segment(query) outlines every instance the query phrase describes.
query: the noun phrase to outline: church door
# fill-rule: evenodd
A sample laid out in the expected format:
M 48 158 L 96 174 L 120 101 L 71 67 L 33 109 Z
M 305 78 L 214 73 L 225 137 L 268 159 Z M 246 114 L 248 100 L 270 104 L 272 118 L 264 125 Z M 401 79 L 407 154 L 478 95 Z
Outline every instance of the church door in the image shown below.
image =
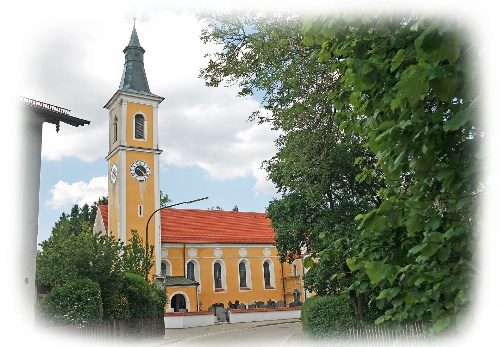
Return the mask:
M 186 302 L 185 297 L 181 294 L 176 294 L 172 297 L 171 302 L 171 308 L 174 308 L 174 312 L 179 312 L 180 309 L 186 309 Z

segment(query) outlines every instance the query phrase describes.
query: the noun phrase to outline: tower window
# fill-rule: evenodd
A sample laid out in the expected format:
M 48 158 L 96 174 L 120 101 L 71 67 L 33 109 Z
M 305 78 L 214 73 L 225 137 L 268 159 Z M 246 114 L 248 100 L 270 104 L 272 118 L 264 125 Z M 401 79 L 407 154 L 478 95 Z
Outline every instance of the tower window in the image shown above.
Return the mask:
M 138 205 L 138 215 L 139 217 L 143 217 L 143 211 L 144 213 L 143 209 L 143 205 Z
M 118 120 L 116 116 L 115 117 L 113 123 L 113 143 L 117 141 L 118 137 Z
M 137 114 L 136 116 L 135 114 L 134 125 L 134 138 L 144 140 L 145 138 L 145 118 L 142 114 Z

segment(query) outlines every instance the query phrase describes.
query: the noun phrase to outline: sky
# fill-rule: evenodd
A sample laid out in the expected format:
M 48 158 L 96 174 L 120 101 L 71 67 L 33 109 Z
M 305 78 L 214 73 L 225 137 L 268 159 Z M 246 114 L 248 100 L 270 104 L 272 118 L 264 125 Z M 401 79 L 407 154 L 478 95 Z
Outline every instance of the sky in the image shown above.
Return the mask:
M 280 196 L 260 166 L 263 160 L 269 159 L 275 152 L 274 141 L 278 135 L 268 127 L 247 121 L 250 114 L 261 106 L 258 99 L 236 97 L 237 87 L 209 88 L 197 75 L 206 62 L 204 55 L 220 48 L 203 44 L 199 38 L 202 23 L 197 21 L 191 10 L 203 6 L 211 8 L 241 8 L 251 6 L 264 11 L 297 11 L 316 10 L 320 12 L 328 5 L 341 10 L 368 10 L 373 7 L 415 9 L 437 15 L 452 16 L 468 21 L 477 36 L 484 73 L 481 85 L 492 87 L 483 89 L 485 110 L 495 110 L 491 106 L 496 97 L 498 70 L 496 48 L 498 40 L 498 20 L 486 1 L 434 1 L 404 2 L 359 0 L 354 7 L 342 1 L 253 1 L 249 4 L 241 0 L 175 1 L 146 0 L 74 1 L 21 1 L 10 3 L 0 24 L 3 42 L 1 59 L 4 77 L 2 84 L 3 94 L 23 96 L 69 109 L 72 116 L 90 120 L 90 125 L 76 128 L 63 123 L 58 134 L 54 125 L 44 124 L 40 181 L 39 242 L 49 237 L 52 228 L 62 212 L 69 212 L 73 204 L 91 203 L 107 193 L 108 111 L 103 107 L 119 87 L 124 61 L 123 50 L 129 41 L 134 17 L 140 42 L 145 50 L 145 68 L 151 92 L 165 98 L 159 108 L 160 175 L 160 188 L 176 203 L 208 196 L 209 199 L 180 207 L 203 209 L 217 207 L 230 211 L 236 204 L 240 211 L 264 212 L 270 201 Z M 488 200 L 484 205 L 484 226 L 494 225 L 496 195 L 499 185 L 495 175 L 497 163 L 495 149 L 500 136 L 491 135 L 488 139 L 488 164 L 491 171 Z M 8 181 L 14 174 L 6 169 L 0 171 L 4 183 L 2 205 L 7 205 L 16 192 L 16 184 Z M 23 160 L 15 156 L 15 144 L 2 142 L 4 161 Z M 498 231 L 494 229 L 480 237 L 485 244 L 498 245 Z M 498 130 L 491 111 L 485 119 L 485 128 L 492 134 Z M 490 248 L 484 248 L 485 263 L 489 263 Z M 483 289 L 494 287 L 488 276 Z M 494 250 L 491 263 L 498 263 Z

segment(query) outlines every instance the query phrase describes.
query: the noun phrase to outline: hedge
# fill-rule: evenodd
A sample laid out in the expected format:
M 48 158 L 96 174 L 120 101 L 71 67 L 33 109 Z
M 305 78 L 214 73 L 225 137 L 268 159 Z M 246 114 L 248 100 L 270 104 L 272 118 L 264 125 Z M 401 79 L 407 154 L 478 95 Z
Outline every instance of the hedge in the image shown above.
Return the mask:
M 38 313 L 41 317 L 44 323 L 50 325 L 76 324 L 83 325 L 97 323 L 103 321 L 103 312 L 101 294 L 99 284 L 89 279 L 80 279 L 67 282 L 52 289 L 40 302 L 38 306 Z
M 357 325 L 359 323 L 354 314 L 351 306 L 349 296 L 343 292 L 342 294 L 325 296 L 313 296 L 305 301 L 301 308 L 301 321 L 304 332 L 309 336 L 315 339 L 342 339 L 346 337 L 350 328 Z

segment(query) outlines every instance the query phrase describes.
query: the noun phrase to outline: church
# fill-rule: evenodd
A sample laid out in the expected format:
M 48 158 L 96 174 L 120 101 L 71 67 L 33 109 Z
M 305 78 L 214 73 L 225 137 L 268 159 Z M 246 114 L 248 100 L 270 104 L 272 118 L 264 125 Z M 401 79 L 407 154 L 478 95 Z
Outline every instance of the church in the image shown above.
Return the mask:
M 305 270 L 301 259 L 296 259 L 292 264 L 279 262 L 273 230 L 265 213 L 209 210 L 195 210 L 160 207 L 159 160 L 160 155 L 158 126 L 159 106 L 164 98 L 150 92 L 144 65 L 144 49 L 140 44 L 134 22 L 130 41 L 123 51 L 126 58 L 119 88 L 104 106 L 109 112 L 109 149 L 106 158 L 108 162 L 108 205 L 99 206 L 94 227 L 94 233 L 104 232 L 126 242 L 132 237 L 131 231 L 135 229 L 146 244 L 154 246 L 154 263 L 150 275 L 150 280 L 161 280 L 167 291 L 167 311 L 199 311 L 218 306 L 241 308 L 260 307 L 265 304 L 296 305 L 304 300 L 309 294 L 304 290 L 302 279 Z

